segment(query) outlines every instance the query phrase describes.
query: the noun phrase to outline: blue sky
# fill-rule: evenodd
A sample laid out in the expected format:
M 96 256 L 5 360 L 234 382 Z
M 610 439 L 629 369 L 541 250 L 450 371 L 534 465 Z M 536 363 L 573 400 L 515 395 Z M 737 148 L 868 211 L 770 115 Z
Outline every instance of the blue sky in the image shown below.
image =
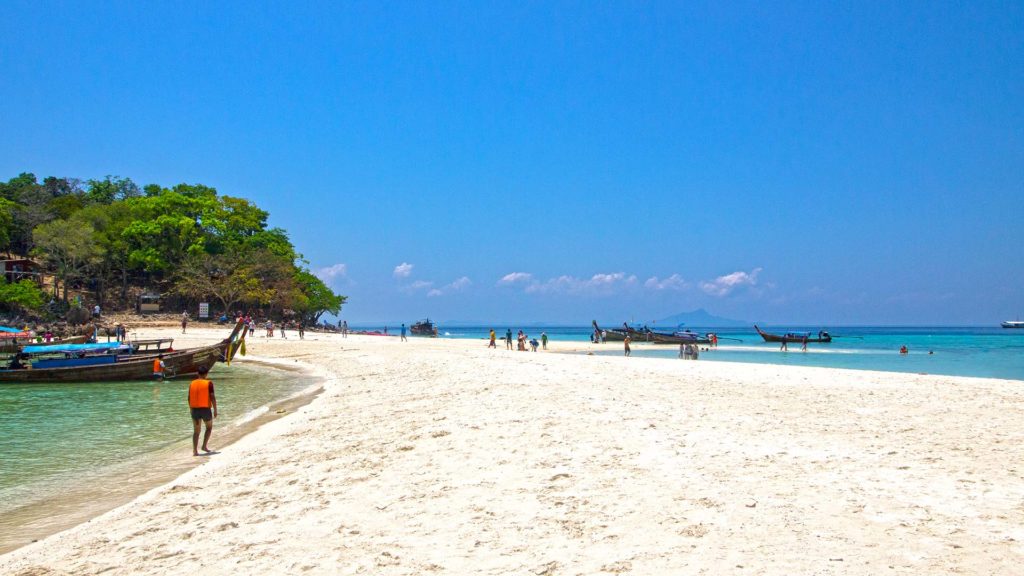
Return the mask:
M 354 321 L 407 321 L 426 316 L 446 320 L 582 322 L 655 319 L 702 306 L 717 315 L 777 324 L 992 324 L 1024 313 L 1024 5 L 1018 2 L 780 3 L 325 3 L 296 7 L 288 3 L 78 3 L 7 2 L 0 26 L 0 178 L 23 172 L 89 178 L 113 173 L 145 183 L 202 182 L 230 195 L 248 197 L 272 213 L 272 223 L 287 229 L 313 269 L 351 299 L 342 316 Z

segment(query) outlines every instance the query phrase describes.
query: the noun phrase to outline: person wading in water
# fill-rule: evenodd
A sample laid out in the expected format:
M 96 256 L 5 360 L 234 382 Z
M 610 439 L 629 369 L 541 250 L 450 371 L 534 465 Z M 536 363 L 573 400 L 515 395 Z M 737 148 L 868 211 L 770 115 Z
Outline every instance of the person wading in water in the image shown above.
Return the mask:
M 205 422 L 205 433 L 203 438 L 202 449 L 205 453 L 210 453 L 208 443 L 212 433 L 213 420 L 218 414 L 213 382 L 207 379 L 208 367 L 202 366 L 198 368 L 197 378 L 191 382 L 188 391 L 188 401 L 194 428 L 193 435 L 193 456 L 199 456 L 198 443 L 201 425 Z

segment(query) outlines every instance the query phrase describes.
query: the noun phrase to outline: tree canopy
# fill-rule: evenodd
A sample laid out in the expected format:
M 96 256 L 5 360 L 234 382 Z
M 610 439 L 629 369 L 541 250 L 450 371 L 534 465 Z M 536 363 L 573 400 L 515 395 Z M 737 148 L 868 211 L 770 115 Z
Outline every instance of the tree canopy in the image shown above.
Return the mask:
M 158 291 L 188 301 L 210 301 L 230 314 L 235 308 L 260 309 L 271 314 L 295 313 L 308 322 L 317 322 L 324 312 L 338 313 L 345 300 L 305 268 L 286 231 L 268 226 L 269 214 L 245 198 L 219 195 L 215 188 L 199 184 L 179 184 L 169 188 L 152 183 L 141 187 L 129 178 L 111 176 L 83 181 L 75 178 L 47 177 L 40 183 L 34 174 L 23 173 L 0 184 L 0 249 L 9 253 L 34 256 L 56 280 L 53 294 L 67 296 L 68 289 L 91 294 L 99 304 L 128 306 L 130 288 Z

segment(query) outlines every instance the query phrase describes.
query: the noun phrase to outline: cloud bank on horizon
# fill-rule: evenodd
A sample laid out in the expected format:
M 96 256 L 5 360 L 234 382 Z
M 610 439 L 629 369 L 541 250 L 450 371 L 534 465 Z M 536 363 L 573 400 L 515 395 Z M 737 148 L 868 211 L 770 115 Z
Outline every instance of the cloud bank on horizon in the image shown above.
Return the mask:
M 726 297 L 743 287 L 755 287 L 760 285 L 758 277 L 764 268 L 756 267 L 748 271 L 739 270 L 708 280 L 692 282 L 675 273 L 663 278 L 652 276 L 640 283 L 637 275 L 623 272 L 597 273 L 589 277 L 578 277 L 570 275 L 561 275 L 543 280 L 536 277 L 533 273 L 520 271 L 508 273 L 498 279 L 494 285 L 501 288 L 517 288 L 524 294 L 539 295 L 567 295 L 606 296 L 643 289 L 652 292 L 687 292 L 696 286 L 705 294 L 718 298 Z M 411 279 L 415 265 L 403 262 L 393 268 L 392 276 L 400 281 L 399 291 L 408 295 L 423 294 L 429 297 L 437 297 L 465 291 L 473 285 L 472 279 L 464 275 L 440 286 L 433 280 Z M 355 282 L 350 278 L 347 263 L 337 263 L 316 270 L 315 274 L 326 283 L 333 285 L 344 283 L 351 285 Z
M 559 276 L 543 281 L 537 279 L 531 272 L 511 272 L 497 280 L 496 287 L 521 287 L 524 293 L 533 294 L 562 293 L 575 294 L 609 295 L 640 287 L 652 291 L 686 291 L 693 287 L 693 283 L 686 281 L 680 274 L 673 274 L 662 279 L 656 276 L 650 277 L 640 285 L 636 275 L 622 272 L 595 274 L 589 278 L 580 278 L 568 275 Z M 758 286 L 758 276 L 764 268 L 757 267 L 749 271 L 737 271 L 698 283 L 701 290 L 708 295 L 720 298 L 728 296 L 739 288 Z

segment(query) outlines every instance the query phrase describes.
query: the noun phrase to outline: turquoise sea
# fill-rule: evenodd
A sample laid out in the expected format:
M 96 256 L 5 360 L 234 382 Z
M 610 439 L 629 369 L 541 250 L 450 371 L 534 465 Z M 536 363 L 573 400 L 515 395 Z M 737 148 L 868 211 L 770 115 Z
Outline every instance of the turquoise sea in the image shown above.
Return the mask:
M 74 512 L 76 503 L 64 501 L 69 493 L 89 494 L 88 498 L 101 497 L 108 489 L 92 494 L 90 486 L 107 486 L 120 491 L 133 483 L 145 483 L 156 454 L 163 465 L 174 459 L 177 464 L 190 463 L 192 426 L 186 400 L 187 378 L 161 382 L 145 381 L 68 384 L 0 384 L 0 450 L 4 464 L 0 470 L 0 550 L 22 543 L 18 533 L 23 525 L 42 520 L 32 515 L 39 510 L 60 514 Z M 301 373 L 262 367 L 258 369 L 237 362 L 230 367 L 219 363 L 212 372 L 219 408 L 210 448 L 217 449 L 235 430 L 266 413 L 270 404 L 294 395 L 316 383 Z
M 1024 380 L 1024 331 L 994 327 L 865 327 L 789 326 L 761 326 L 765 330 L 772 333 L 829 331 L 834 337 L 833 343 L 825 344 L 809 344 L 807 352 L 801 352 L 799 344 L 789 344 L 789 352 L 780 352 L 778 344 L 765 343 L 752 327 L 746 329 L 691 326 L 685 327 L 699 333 L 713 331 L 721 337 L 718 349 L 702 353 L 701 360 L 776 364 L 998 378 Z M 514 333 L 521 328 L 531 337 L 538 337 L 545 331 L 552 340 L 588 342 L 592 329 L 588 326 L 508 326 L 496 325 L 499 339 L 509 327 Z M 442 337 L 457 338 L 485 338 L 491 326 L 446 326 L 440 323 L 439 332 Z M 633 357 L 678 358 L 678 346 L 634 346 Z M 607 342 L 608 354 L 622 354 L 622 343 Z M 908 346 L 909 354 L 901 356 L 898 352 L 902 345 Z

